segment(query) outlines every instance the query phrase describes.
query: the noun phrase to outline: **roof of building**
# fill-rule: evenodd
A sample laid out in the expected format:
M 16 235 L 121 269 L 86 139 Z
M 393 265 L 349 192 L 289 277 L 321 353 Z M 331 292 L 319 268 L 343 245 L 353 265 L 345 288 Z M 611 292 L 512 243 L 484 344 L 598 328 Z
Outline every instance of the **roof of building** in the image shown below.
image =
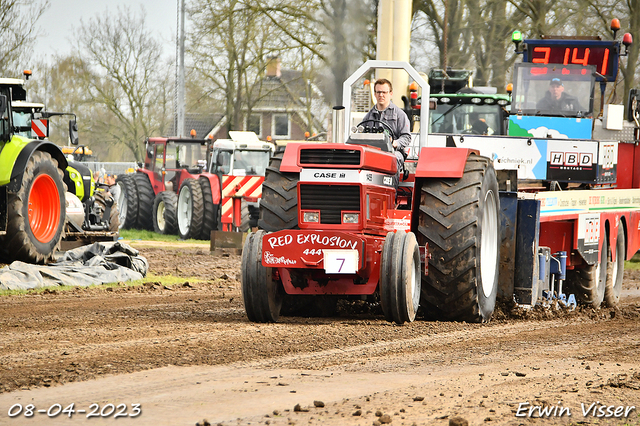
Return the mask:
M 185 113 L 185 125 L 184 129 L 186 134 L 182 136 L 189 136 L 190 132 L 192 129 L 196 131 L 196 137 L 203 138 L 217 125 L 224 116 L 223 114 Z M 177 136 L 176 123 L 174 119 L 169 129 L 169 136 Z

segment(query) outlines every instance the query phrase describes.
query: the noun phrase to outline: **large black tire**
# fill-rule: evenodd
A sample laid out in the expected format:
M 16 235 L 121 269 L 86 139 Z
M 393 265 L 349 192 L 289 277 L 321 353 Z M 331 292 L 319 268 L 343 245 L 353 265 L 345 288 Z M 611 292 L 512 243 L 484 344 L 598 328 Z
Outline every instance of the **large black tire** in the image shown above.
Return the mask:
M 259 232 L 249 234 L 244 244 L 242 256 L 242 292 L 244 304 L 248 319 L 253 322 L 276 322 L 279 318 L 282 307 L 283 293 L 282 286 L 272 278 L 271 268 L 267 268 L 262 265 L 262 238 L 265 231 L 257 231 Z
M 202 191 L 197 179 L 189 178 L 184 181 L 179 193 L 177 203 L 177 216 L 178 234 L 181 239 L 197 239 L 201 236 L 204 211 Z
M 200 177 L 199 180 L 203 197 L 203 224 L 200 239 L 207 240 L 211 239 L 211 231 L 219 229 L 220 220 L 219 217 L 220 205 L 213 202 L 213 198 L 211 186 L 209 179 L 205 177 Z
M 138 217 L 138 190 L 132 175 L 119 175 L 116 181 L 120 188 L 120 193 L 117 201 L 118 203 L 120 227 L 123 229 L 131 229 L 137 227 Z
M 66 189 L 63 180 L 63 171 L 59 169 L 57 160 L 53 159 L 48 152 L 35 151 L 29 160 L 23 173 L 21 186 L 16 193 L 8 192 L 7 217 L 7 227 L 6 234 L 0 237 L 0 258 L 7 263 L 18 260 L 30 263 L 44 264 L 51 259 L 55 251 L 59 249 L 65 221 L 65 195 Z
M 120 227 L 118 206 L 117 202 L 113 200 L 113 196 L 107 191 L 98 190 L 94 192 L 95 204 L 101 206 L 102 212 L 106 211 L 108 200 L 111 200 L 112 204 L 110 211 L 109 220 L 109 232 L 115 232 L 119 234 Z
M 135 181 L 138 193 L 138 204 L 137 225 L 138 229 L 153 230 L 152 214 L 155 195 L 154 191 L 148 176 L 141 172 L 136 172 L 133 176 Z
M 155 198 L 153 208 L 153 223 L 155 232 L 166 235 L 175 235 L 177 232 L 177 195 L 171 191 L 162 191 Z
M 379 286 L 381 307 L 387 321 L 401 324 L 414 321 L 417 314 L 421 293 L 420 256 L 417 241 L 413 233 L 397 232 L 389 232 L 385 239 L 382 255 Z
M 260 200 L 260 213 L 258 223 L 258 228 L 271 232 L 286 229 L 298 229 L 298 207 L 297 185 L 299 178 L 299 173 L 290 173 L 280 172 L 280 167 L 282 160 L 282 152 L 272 157 L 265 173 L 265 179 L 262 186 L 262 196 Z
M 566 284 L 568 293 L 573 293 L 578 303 L 595 308 L 599 308 L 604 300 L 605 290 L 607 277 L 608 259 L 609 255 L 606 241 L 601 242 L 601 261 L 583 268 L 578 268 L 571 270 L 567 270 Z
M 428 276 L 423 276 L 421 304 L 426 318 L 473 322 L 487 322 L 491 317 L 495 306 L 498 284 L 500 230 L 498 185 L 495 171 L 489 159 L 472 154 L 467 159 L 462 179 L 430 179 L 423 181 L 420 190 L 420 207 L 417 239 L 420 245 L 428 243 L 430 254 Z
M 609 250 L 604 300 L 607 306 L 613 307 L 618 305 L 620 298 L 622 287 L 622 283 L 623 279 L 626 253 L 626 245 L 624 229 L 622 223 L 619 223 L 618 230 L 616 246 L 616 261 L 611 261 L 611 250 Z

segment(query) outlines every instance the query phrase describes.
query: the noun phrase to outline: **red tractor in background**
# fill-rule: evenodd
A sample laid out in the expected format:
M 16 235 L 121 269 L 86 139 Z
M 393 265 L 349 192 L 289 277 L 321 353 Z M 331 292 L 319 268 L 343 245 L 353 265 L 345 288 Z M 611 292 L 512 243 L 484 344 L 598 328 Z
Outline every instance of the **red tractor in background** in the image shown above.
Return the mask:
M 362 122 L 358 132 L 348 135 L 344 128 L 344 117 L 337 108 L 334 112 L 334 140 L 345 143 L 313 144 L 288 144 L 282 157 L 275 157 L 266 174 L 260 211 L 259 231 L 250 235 L 245 242 L 242 260 L 242 288 L 245 307 L 249 320 L 257 322 L 273 322 L 278 320 L 281 310 L 298 298 L 330 295 L 363 298 L 379 301 L 386 319 L 401 324 L 415 319 L 419 304 L 427 305 L 427 311 L 445 318 L 478 322 L 488 320 L 493 312 L 497 294 L 500 229 L 498 183 L 492 162 L 470 150 L 459 148 L 426 148 L 426 126 L 421 126 L 418 150 L 413 149 L 405 163 L 405 172 L 398 188 L 394 187 L 393 178 L 397 170 L 396 160 L 389 136 Z M 350 105 L 351 86 L 373 68 L 404 69 L 422 89 L 424 93 L 429 93 L 429 86 L 409 64 L 401 62 L 368 61 L 344 85 L 344 105 Z M 426 256 L 440 257 L 442 269 L 427 273 Z M 420 122 L 428 123 L 429 109 L 420 111 Z M 421 288 L 426 285 L 430 287 L 426 293 Z
M 137 170 L 135 174 L 119 176 L 121 213 L 125 227 L 147 229 L 164 234 L 177 234 L 183 239 L 209 239 L 212 230 L 233 231 L 246 231 L 251 226 L 256 226 L 258 218 L 258 205 L 264 173 L 275 147 L 270 142 L 261 142 L 252 132 L 230 132 L 232 139 L 213 142 L 208 139 L 174 138 L 148 138 L 144 167 Z

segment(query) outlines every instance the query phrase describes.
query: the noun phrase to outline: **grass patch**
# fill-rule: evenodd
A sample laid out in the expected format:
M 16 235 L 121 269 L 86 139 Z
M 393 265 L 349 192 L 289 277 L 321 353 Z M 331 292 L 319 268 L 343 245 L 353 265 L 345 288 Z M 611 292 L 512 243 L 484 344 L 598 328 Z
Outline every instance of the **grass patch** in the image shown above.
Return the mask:
M 5 296 L 11 296 L 31 294 L 38 294 L 53 291 L 59 292 L 72 291 L 77 288 L 100 289 L 105 289 L 109 287 L 122 287 L 122 285 L 129 287 L 134 287 L 143 285 L 148 282 L 158 282 L 167 286 L 172 286 L 177 284 L 181 284 L 185 282 L 199 282 L 208 281 L 198 277 L 178 277 L 171 275 L 157 275 L 148 273 L 147 276 L 140 280 L 130 281 L 119 283 L 111 283 L 92 285 L 86 287 L 66 286 L 68 285 L 43 287 L 26 290 L 0 290 L 0 297 Z
M 199 243 L 205 245 L 211 244 L 208 240 L 198 240 L 192 239 L 184 240 L 180 239 L 178 235 L 166 235 L 157 233 L 152 231 L 146 230 L 126 229 L 128 230 L 120 230 L 120 235 L 123 239 L 132 241 L 139 240 L 151 241 L 174 242 L 178 243 L 182 242 L 187 243 Z
M 626 261 L 625 262 L 625 269 L 636 270 L 640 269 L 640 254 L 636 253 L 630 260 Z

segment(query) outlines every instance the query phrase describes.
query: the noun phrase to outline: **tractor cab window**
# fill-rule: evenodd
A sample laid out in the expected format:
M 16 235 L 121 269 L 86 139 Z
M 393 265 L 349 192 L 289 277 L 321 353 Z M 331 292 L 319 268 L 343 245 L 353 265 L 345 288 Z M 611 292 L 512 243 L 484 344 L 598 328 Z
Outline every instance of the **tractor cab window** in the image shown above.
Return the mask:
M 270 155 L 270 151 L 248 150 L 236 150 L 234 154 L 233 172 L 232 174 L 237 176 L 242 175 L 259 175 L 264 176 L 267 167 L 269 163 Z
M 10 126 L 9 119 L 9 100 L 11 99 L 11 95 L 8 89 L 4 88 L 0 88 L 0 95 L 4 95 L 5 99 L 3 111 L 0 111 L 0 137 L 5 138 L 9 137 L 9 130 Z
M 166 163 L 166 168 L 179 169 L 189 169 L 202 167 L 202 162 L 205 158 L 206 147 L 197 143 L 180 143 L 170 142 L 167 144 Z
M 28 111 L 20 111 L 13 110 L 12 113 L 13 122 L 14 130 L 14 134 L 28 138 L 31 138 L 31 113 Z
M 212 173 L 220 173 L 224 175 L 229 175 L 231 171 L 232 151 L 224 150 L 214 149 L 212 155 L 212 162 L 211 160 L 212 168 Z
M 592 117 L 595 80 L 595 66 L 574 65 L 521 63 L 516 65 L 513 98 L 511 109 L 511 114 L 568 117 Z
M 503 115 L 501 110 L 501 106 L 496 104 L 489 105 L 485 104 L 480 105 L 468 103 L 442 103 L 438 102 L 436 109 L 430 112 L 430 133 L 463 134 L 475 134 L 488 135 L 501 134 L 502 127 L 501 123 Z

